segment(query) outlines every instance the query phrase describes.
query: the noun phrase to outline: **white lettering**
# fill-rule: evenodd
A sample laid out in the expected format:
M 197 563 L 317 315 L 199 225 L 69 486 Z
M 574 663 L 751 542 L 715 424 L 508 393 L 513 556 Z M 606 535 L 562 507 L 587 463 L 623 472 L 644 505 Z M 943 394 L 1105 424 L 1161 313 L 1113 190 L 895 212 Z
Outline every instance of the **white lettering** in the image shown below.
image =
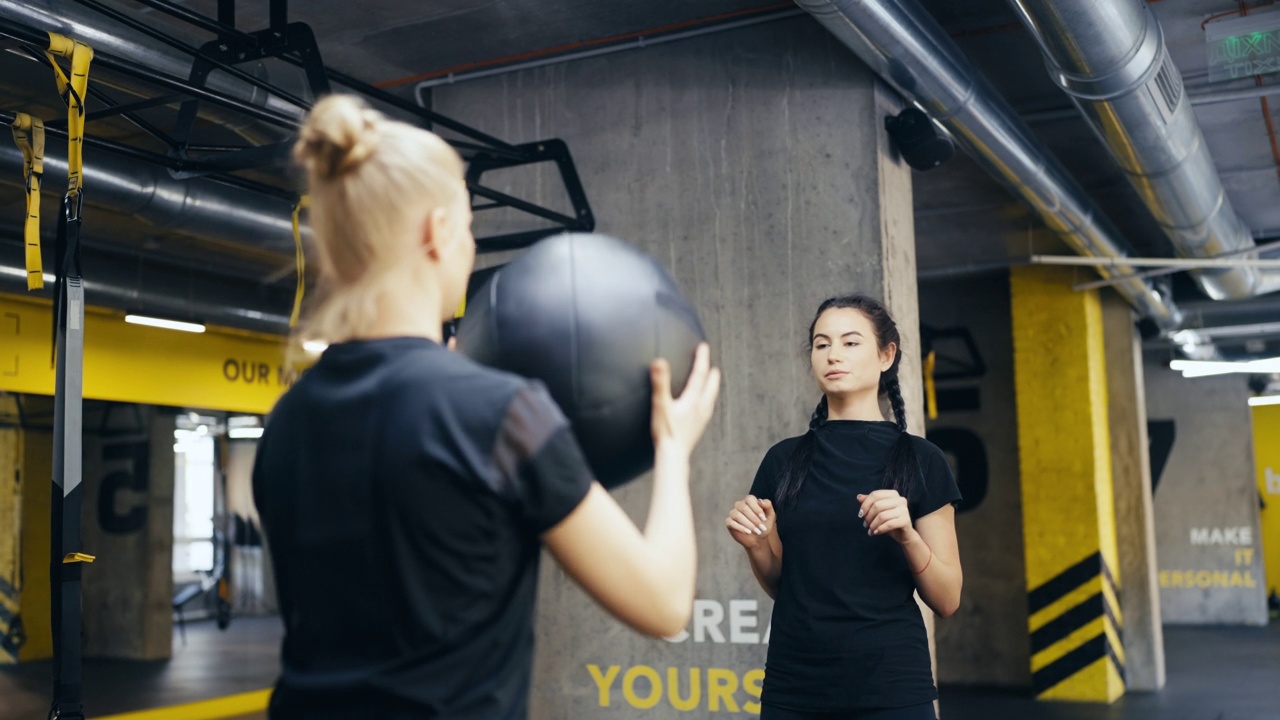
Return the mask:
M 705 600 L 695 599 L 693 610 L 693 633 L 695 642 L 706 642 L 705 638 L 709 635 L 714 643 L 724 643 L 725 639 L 719 625 L 724 619 L 724 608 L 719 602 L 712 600 Z
M 757 600 L 730 600 L 730 642 L 736 644 L 759 644 L 759 634 L 754 631 L 747 632 L 746 628 L 757 628 L 757 619 L 755 615 L 757 608 Z
M 1266 493 L 1280 496 L 1280 473 L 1271 467 L 1265 468 L 1265 479 Z
M 1253 545 L 1252 528 L 1248 526 L 1240 526 L 1238 527 L 1216 528 L 1194 528 L 1190 529 L 1191 544 L 1196 545 L 1222 545 L 1249 546 Z

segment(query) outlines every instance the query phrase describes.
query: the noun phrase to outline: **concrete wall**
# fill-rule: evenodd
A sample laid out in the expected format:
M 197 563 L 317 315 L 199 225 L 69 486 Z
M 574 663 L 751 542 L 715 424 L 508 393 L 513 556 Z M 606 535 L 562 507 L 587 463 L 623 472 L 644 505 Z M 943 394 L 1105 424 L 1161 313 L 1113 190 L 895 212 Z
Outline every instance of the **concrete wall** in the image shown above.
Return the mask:
M 771 606 L 754 581 L 743 553 L 724 531 L 723 520 L 733 501 L 747 492 L 759 462 L 771 443 L 801 432 L 819 396 L 803 351 L 806 327 L 820 299 L 856 289 L 888 297 L 904 336 L 907 362 L 902 372 L 909 408 L 921 408 L 910 174 L 887 150 L 882 118 L 898 110 L 864 66 L 806 17 L 635 52 L 518 73 L 436 90 L 433 104 L 444 113 L 515 142 L 561 137 L 572 151 L 602 232 L 623 237 L 660 258 L 698 309 L 726 378 L 717 415 L 694 460 L 693 488 L 699 547 L 698 601 L 689 634 L 678 643 L 642 639 L 605 615 L 548 560 L 542 574 L 536 670 L 532 699 L 532 718 L 680 717 L 671 682 L 696 714 L 756 711 Z M 633 519 L 644 520 L 650 487 L 642 480 L 616 494 Z M 522 179 L 520 189 L 551 203 L 559 184 L 550 174 Z
M 1013 372 L 1010 298 L 1007 277 L 1002 275 L 932 282 L 920 286 L 920 312 L 922 324 L 937 329 L 964 328 L 971 333 L 987 371 L 981 378 L 938 381 L 939 393 L 945 398 L 937 419 L 928 422 L 930 437 L 947 451 L 946 438 L 967 431 L 979 438 L 987 460 L 986 495 L 981 500 L 973 489 L 966 492 L 968 502 L 957 516 L 957 533 L 965 581 L 960 612 L 937 625 L 938 678 L 943 683 L 1025 687 L 1030 685 L 1029 649 Z M 976 410 L 949 409 L 944 402 L 948 391 L 977 391 L 980 405 Z M 961 486 L 977 482 L 978 467 L 966 465 L 952 452 L 948 453 Z M 948 340 L 935 346 L 940 355 L 968 359 L 960 343 Z M 938 369 L 944 371 L 955 366 L 944 357 Z
M 1259 504 L 1255 478 L 1253 442 L 1245 376 L 1235 375 L 1186 379 L 1153 359 L 1145 365 L 1147 409 L 1149 421 L 1174 420 L 1176 437 L 1162 475 L 1155 479 L 1155 514 L 1161 609 L 1165 624 L 1263 624 L 1267 622 L 1259 531 Z
M 172 564 L 174 457 L 173 417 L 144 406 L 95 404 L 87 407 L 84 443 L 84 496 L 83 535 L 85 550 L 98 559 L 84 571 L 83 587 L 84 656 L 132 659 L 161 659 L 170 657 L 172 630 Z

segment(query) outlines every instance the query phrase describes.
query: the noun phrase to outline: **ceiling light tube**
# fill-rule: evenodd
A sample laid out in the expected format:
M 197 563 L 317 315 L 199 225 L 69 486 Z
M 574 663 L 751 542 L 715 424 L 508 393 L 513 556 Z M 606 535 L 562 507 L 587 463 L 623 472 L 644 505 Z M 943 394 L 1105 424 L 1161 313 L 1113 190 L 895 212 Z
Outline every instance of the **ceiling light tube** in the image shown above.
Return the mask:
M 130 313 L 125 315 L 125 321 L 132 324 L 195 333 L 202 333 L 206 331 L 205 325 L 201 323 L 196 323 L 173 320 Z

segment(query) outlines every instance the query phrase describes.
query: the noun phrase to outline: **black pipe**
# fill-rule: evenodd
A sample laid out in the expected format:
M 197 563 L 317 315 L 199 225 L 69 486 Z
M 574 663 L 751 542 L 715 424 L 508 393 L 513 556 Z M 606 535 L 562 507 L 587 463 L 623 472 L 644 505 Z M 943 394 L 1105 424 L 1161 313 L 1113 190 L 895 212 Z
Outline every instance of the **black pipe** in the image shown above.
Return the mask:
M 95 67 L 121 73 L 135 79 L 156 85 L 172 92 L 177 92 L 240 112 L 254 119 L 295 131 L 300 126 L 297 119 L 227 97 L 204 88 L 191 85 L 188 81 L 161 73 L 135 62 L 96 52 L 93 61 Z M 0 35 L 42 50 L 48 47 L 48 37 L 47 33 L 38 33 L 30 28 L 0 17 Z
M 208 62 L 211 66 L 240 80 L 255 86 L 284 100 L 305 109 L 311 106 L 306 101 L 283 90 L 240 69 L 204 54 L 201 50 L 173 38 L 126 14 L 109 7 L 96 0 L 73 0 L 76 2 L 110 19 L 178 50 Z
M 181 20 L 218 36 L 245 41 L 251 41 L 255 39 L 249 34 L 190 10 L 163 0 L 136 0 L 141 4 Z

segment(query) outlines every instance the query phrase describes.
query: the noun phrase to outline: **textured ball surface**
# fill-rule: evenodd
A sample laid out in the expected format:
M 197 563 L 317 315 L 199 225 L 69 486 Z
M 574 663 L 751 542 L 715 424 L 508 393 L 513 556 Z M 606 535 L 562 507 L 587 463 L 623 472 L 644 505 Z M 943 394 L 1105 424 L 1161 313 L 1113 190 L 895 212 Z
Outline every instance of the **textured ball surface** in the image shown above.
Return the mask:
M 599 482 L 611 488 L 629 481 L 653 467 L 649 363 L 661 356 L 671 365 L 673 393 L 680 394 L 691 372 L 696 346 L 706 338 L 694 308 L 684 299 L 672 279 L 652 257 L 617 239 L 599 234 L 571 233 L 545 239 L 493 274 L 469 302 L 458 328 L 458 350 L 480 363 L 542 381 L 572 424 L 574 434 Z

